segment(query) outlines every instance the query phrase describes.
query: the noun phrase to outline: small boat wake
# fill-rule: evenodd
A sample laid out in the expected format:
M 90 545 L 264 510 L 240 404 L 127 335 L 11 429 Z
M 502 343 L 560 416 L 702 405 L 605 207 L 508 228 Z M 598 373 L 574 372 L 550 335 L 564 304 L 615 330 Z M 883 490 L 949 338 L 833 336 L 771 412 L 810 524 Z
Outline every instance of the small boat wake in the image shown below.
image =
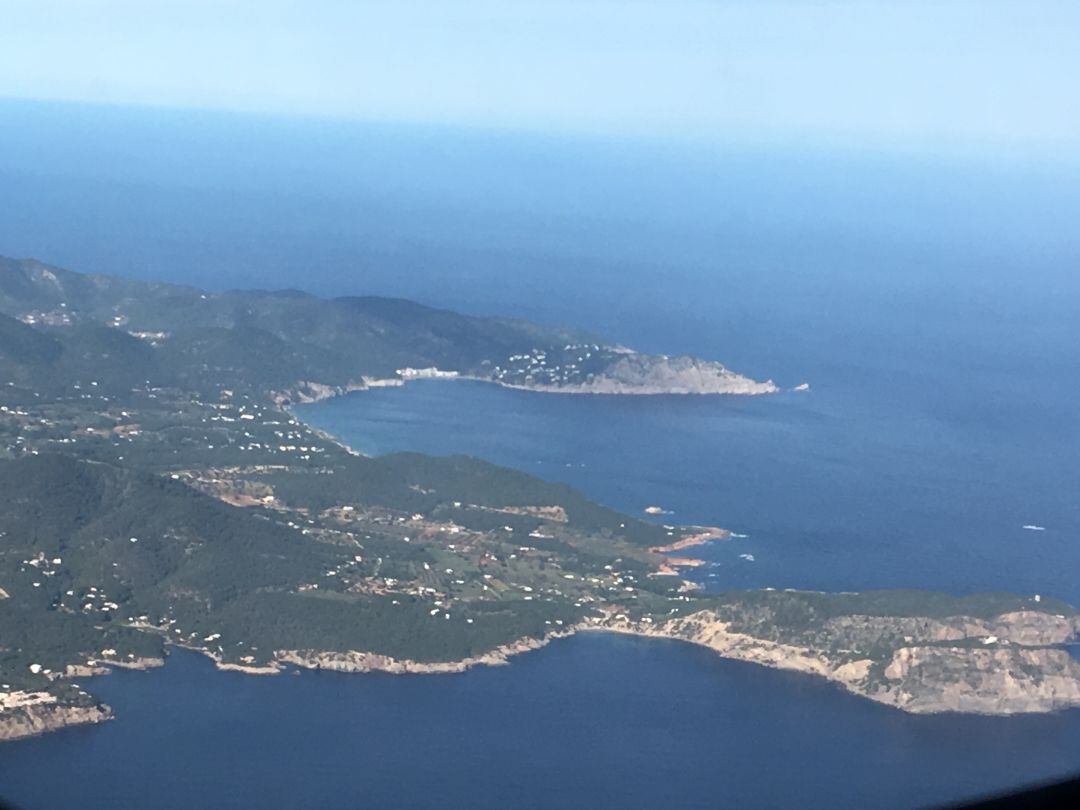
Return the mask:
M 1023 530 L 1037 532 L 1042 532 L 1046 531 L 1046 528 L 1042 526 L 1032 524 L 1028 524 L 1021 527 Z

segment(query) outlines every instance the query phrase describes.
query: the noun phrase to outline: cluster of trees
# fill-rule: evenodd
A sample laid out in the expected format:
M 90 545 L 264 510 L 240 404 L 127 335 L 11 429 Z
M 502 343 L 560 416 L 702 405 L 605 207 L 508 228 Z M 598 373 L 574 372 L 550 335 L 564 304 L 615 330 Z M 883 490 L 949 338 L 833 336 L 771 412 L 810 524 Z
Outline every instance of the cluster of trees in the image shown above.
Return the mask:
M 539 506 L 560 506 L 566 511 L 569 526 L 578 532 L 617 537 L 644 548 L 671 541 L 661 526 L 624 515 L 594 502 L 567 485 L 550 482 L 468 456 L 433 457 L 415 453 L 401 453 L 372 458 L 343 455 L 334 459 L 331 475 L 323 471 L 278 470 L 259 476 L 285 503 L 318 511 L 343 503 L 377 506 L 410 513 L 438 514 L 453 518 L 455 522 L 481 530 L 507 525 L 527 535 L 541 523 L 533 517 L 489 513 L 452 506 L 456 503 L 496 508 Z
M 552 629 L 555 619 L 568 624 L 578 620 L 583 612 L 569 604 L 519 600 L 488 603 L 462 603 L 450 609 L 450 620 L 442 612 L 431 616 L 431 602 L 417 599 L 370 596 L 347 598 L 309 593 L 254 592 L 228 603 L 212 618 L 232 636 L 250 640 L 244 647 L 228 647 L 229 656 L 252 654 L 265 661 L 275 649 L 330 650 L 358 650 L 423 662 L 446 662 L 483 654 L 497 646 L 528 636 L 537 637 Z M 257 653 L 248 653 L 252 643 L 259 648 Z
M 299 292 L 233 291 L 214 296 L 190 287 L 107 277 L 91 277 L 27 261 L 0 258 L 0 313 L 11 315 L 32 311 L 65 311 L 74 319 L 106 325 L 119 315 L 124 330 L 168 333 L 154 367 L 140 366 L 140 373 L 154 372 L 164 378 L 174 375 L 193 385 L 206 376 L 254 385 L 266 390 L 311 379 L 338 385 L 365 376 L 388 377 L 401 367 L 437 367 L 466 371 L 477 369 L 485 362 L 542 348 L 554 352 L 567 344 L 596 340 L 585 333 L 508 320 L 467 316 L 398 299 L 355 297 L 326 300 Z M 134 352 L 134 344 L 120 347 L 123 352 Z

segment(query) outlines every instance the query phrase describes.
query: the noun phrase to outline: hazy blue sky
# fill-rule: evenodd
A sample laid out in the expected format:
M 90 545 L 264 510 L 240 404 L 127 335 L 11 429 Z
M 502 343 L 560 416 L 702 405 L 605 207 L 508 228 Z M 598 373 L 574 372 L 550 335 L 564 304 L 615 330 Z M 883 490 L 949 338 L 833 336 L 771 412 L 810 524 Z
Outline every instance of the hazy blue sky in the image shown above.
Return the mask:
M 898 0 L 892 3 L 859 1 L 688 0 L 462 0 L 364 2 L 245 0 L 235 2 L 126 0 L 28 0 L 4 3 L 0 42 L 0 95 L 339 115 L 366 119 L 433 122 L 564 131 L 733 138 L 805 138 L 926 145 L 1023 145 L 1080 151 L 1080 3 L 1076 0 Z

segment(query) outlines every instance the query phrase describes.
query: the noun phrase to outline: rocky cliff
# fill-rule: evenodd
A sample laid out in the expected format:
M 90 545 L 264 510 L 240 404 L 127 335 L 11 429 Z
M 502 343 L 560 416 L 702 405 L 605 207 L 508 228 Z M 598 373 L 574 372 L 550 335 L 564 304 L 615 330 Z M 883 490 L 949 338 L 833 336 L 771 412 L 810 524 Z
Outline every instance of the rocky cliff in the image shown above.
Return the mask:
M 821 676 L 855 693 L 912 713 L 961 712 L 999 715 L 1044 712 L 1080 706 L 1080 664 L 1058 646 L 1075 638 L 1079 627 L 1074 619 L 1033 611 L 1020 611 L 986 619 L 959 616 L 940 619 L 918 617 L 846 616 L 830 619 L 820 632 L 791 634 L 790 638 L 766 638 L 738 630 L 735 622 L 722 620 L 716 611 L 706 610 L 665 621 L 631 620 L 624 615 L 594 625 L 594 629 L 684 640 L 712 649 L 724 657 Z
M 1043 712 L 1080 706 L 1080 664 L 1062 649 L 1010 645 L 990 648 L 923 646 L 903 647 L 896 651 L 884 672 L 884 678 L 876 683 L 862 684 L 868 689 L 867 696 L 913 713 L 930 713 L 948 711 L 988 714 L 1009 714 Z
M 93 706 L 73 706 L 54 703 L 43 702 L 0 710 L 0 740 L 15 740 L 38 735 L 75 725 L 94 724 L 111 719 L 113 715 L 110 707 L 104 704 Z

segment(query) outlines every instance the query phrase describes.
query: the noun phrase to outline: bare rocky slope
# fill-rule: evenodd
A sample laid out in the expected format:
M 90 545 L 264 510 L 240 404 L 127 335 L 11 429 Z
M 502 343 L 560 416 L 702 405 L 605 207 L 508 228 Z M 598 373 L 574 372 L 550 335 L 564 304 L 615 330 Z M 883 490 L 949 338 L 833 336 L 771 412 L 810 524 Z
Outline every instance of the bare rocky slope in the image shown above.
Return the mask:
M 70 726 L 100 723 L 113 718 L 112 710 L 105 704 L 85 706 L 76 706 L 57 703 L 37 703 L 29 705 L 0 710 L 0 740 L 17 740 L 59 730 Z
M 716 611 L 706 610 L 662 622 L 634 621 L 625 616 L 603 623 L 603 629 L 646 636 L 678 639 L 710 648 L 724 657 L 821 676 L 854 693 L 912 713 L 956 712 L 1001 715 L 1046 712 L 1080 706 L 1080 664 L 1061 646 L 1075 638 L 1080 627 L 1076 619 L 1034 611 L 1017 611 L 986 619 L 959 616 L 943 619 L 849 615 L 828 620 L 821 633 L 760 637 L 735 629 L 738 623 L 723 620 Z
M 720 363 L 686 356 L 648 355 L 634 352 L 615 357 L 607 366 L 583 379 L 577 379 L 566 382 L 535 382 L 512 386 L 547 392 L 620 395 L 699 394 L 756 395 L 776 393 L 780 390 L 772 380 L 760 382 L 732 371 Z

